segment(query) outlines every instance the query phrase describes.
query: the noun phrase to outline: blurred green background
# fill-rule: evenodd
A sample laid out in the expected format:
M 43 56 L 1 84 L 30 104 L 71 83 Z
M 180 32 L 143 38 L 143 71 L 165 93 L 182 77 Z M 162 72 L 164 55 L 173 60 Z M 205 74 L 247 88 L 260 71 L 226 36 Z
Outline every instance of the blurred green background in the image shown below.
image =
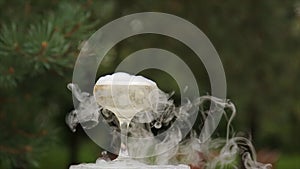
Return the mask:
M 76 133 L 71 132 L 65 122 L 65 115 L 73 109 L 71 94 L 65 86 L 71 81 L 74 63 L 85 40 L 103 25 L 115 19 L 128 14 L 150 11 L 169 13 L 184 18 L 199 27 L 211 41 L 218 52 L 223 63 L 227 79 L 228 97 L 235 103 L 238 113 L 233 123 L 236 132 L 242 132 L 251 137 L 260 157 L 260 161 L 271 162 L 276 161 L 274 168 L 285 169 L 296 169 L 300 167 L 300 49 L 300 1 L 296 0 L 281 1 L 277 0 L 248 0 L 244 1 L 234 0 L 213 0 L 209 1 L 201 0 L 167 0 L 161 1 L 115 0 L 83 1 L 52 0 L 46 1 L 0 0 L 0 134 L 0 168 L 40 168 L 44 169 L 67 168 L 71 164 L 86 162 L 93 162 L 99 157 L 102 150 L 88 138 L 79 126 Z M 168 50 L 180 56 L 189 66 L 197 78 L 201 94 L 211 93 L 207 73 L 202 63 L 188 47 L 176 40 L 164 36 L 147 34 L 132 37 L 124 40 L 115 46 L 104 59 L 97 75 L 102 75 L 112 73 L 118 64 L 131 53 L 141 49 L 155 47 Z M 155 70 L 148 70 L 140 73 L 157 81 L 160 88 L 169 92 L 177 89 L 177 85 L 166 73 Z M 175 99 L 179 96 L 175 93 Z

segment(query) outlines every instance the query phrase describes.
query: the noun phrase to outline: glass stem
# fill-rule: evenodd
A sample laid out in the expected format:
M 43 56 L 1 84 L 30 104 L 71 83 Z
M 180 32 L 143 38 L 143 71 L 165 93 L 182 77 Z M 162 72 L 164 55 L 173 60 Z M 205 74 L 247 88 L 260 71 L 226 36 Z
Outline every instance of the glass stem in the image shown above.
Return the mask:
M 118 158 L 120 159 L 121 158 L 129 158 L 129 157 L 128 149 L 127 144 L 128 139 L 127 141 L 128 136 L 127 138 L 129 123 L 129 121 L 125 120 L 120 120 L 120 124 L 121 136 L 121 144 Z

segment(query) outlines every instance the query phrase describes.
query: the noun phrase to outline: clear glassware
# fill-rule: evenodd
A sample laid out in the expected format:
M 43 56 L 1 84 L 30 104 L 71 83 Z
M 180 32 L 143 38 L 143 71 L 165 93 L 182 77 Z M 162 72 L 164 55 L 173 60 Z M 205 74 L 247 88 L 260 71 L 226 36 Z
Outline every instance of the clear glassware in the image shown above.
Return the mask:
M 70 166 L 70 169 L 139 169 L 141 168 L 146 169 L 189 169 L 189 166 L 185 165 L 148 165 L 132 159 L 129 155 L 128 151 L 127 142 L 127 136 L 128 126 L 133 117 L 138 113 L 147 112 L 152 110 L 159 105 L 156 103 L 159 99 L 159 95 L 160 91 L 157 86 L 155 82 L 152 81 L 141 76 L 136 76 L 130 75 L 126 73 L 115 73 L 112 75 L 110 75 L 99 78 L 94 88 L 94 96 L 97 103 L 101 107 L 109 110 L 115 114 L 118 119 L 120 123 L 121 135 L 121 146 L 118 158 L 112 161 L 106 161 L 102 159 L 98 159 L 96 163 L 92 163 L 75 165 Z M 83 112 L 89 116 L 91 112 L 99 111 L 99 107 L 92 104 L 91 109 L 86 110 L 85 107 L 87 105 L 82 105 Z M 75 118 L 74 123 L 83 122 Z M 98 116 L 90 115 L 94 118 Z M 73 118 L 71 113 L 71 122 Z
M 126 158 L 128 159 L 129 157 L 127 145 L 127 133 L 129 124 L 135 114 L 141 111 L 151 108 L 152 101 L 151 100 L 155 99 L 154 94 L 158 89 L 155 83 L 147 79 L 141 79 L 140 76 L 132 76 L 135 77 L 140 77 L 136 79 L 132 78 L 124 78 L 126 74 L 119 74 L 119 77 L 117 77 L 113 80 L 110 78 L 100 78 L 97 82 L 94 88 L 94 96 L 98 104 L 104 108 L 109 110 L 115 114 L 118 119 L 120 124 L 121 134 L 121 143 L 118 160 Z

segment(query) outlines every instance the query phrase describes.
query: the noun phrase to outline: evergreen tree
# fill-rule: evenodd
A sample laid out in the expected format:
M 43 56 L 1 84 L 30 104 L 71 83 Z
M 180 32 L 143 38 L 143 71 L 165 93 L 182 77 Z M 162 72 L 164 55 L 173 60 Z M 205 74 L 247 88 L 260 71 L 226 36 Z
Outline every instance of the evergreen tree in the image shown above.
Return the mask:
M 37 160 L 40 155 L 44 154 L 57 138 L 56 127 L 51 120 L 57 112 L 61 112 L 62 102 L 66 101 L 65 86 L 71 79 L 71 74 L 73 65 L 79 50 L 77 49 L 81 41 L 85 39 L 90 35 L 90 31 L 95 27 L 96 22 L 93 22 L 87 9 L 90 5 L 86 3 L 46 2 L 39 2 L 33 5 L 28 2 L 18 1 L 1 1 L 0 58 L 0 124 L 0 168 L 26 168 L 38 165 Z
M 300 115 L 299 60 L 300 29 L 298 0 L 281 1 L 269 0 L 252 0 L 247 1 L 229 0 L 222 3 L 218 1 L 190 0 L 186 1 L 174 0 L 159 1 L 117 0 L 86 1 L 82 0 L 76 1 L 58 0 L 44 1 L 0 0 L 1 11 L 0 16 L 0 168 L 27 168 L 39 165 L 37 161 L 56 140 L 61 140 L 55 132 L 58 127 L 52 119 L 58 115 L 62 126 L 66 107 L 71 107 L 71 96 L 65 87 L 71 80 L 73 67 L 81 45 L 90 35 L 107 22 L 122 16 L 138 12 L 155 11 L 173 14 L 188 20 L 196 25 L 205 33 L 215 46 L 223 62 L 227 77 L 228 89 L 228 97 L 236 103 L 238 111 L 236 122 L 237 131 L 251 129 L 256 144 L 261 147 L 268 147 L 295 152 L 299 150 L 300 137 L 295 135 L 300 127 Z M 181 56 L 184 61 L 190 65 L 194 74 L 200 77 L 199 83 L 202 87 L 200 93 L 209 92 L 209 84 L 204 83 L 208 80 L 204 67 L 199 67 L 200 62 L 193 59 L 193 52 L 183 45 L 170 38 L 153 35 L 142 35 L 138 37 L 132 37 L 117 44 L 110 52 L 99 74 L 112 73 L 117 64 L 126 56 L 136 50 L 152 47 L 164 48 Z M 164 91 L 170 91 L 169 87 L 177 84 L 164 83 L 165 79 L 161 72 L 155 73 L 151 72 L 148 76 L 156 76 Z

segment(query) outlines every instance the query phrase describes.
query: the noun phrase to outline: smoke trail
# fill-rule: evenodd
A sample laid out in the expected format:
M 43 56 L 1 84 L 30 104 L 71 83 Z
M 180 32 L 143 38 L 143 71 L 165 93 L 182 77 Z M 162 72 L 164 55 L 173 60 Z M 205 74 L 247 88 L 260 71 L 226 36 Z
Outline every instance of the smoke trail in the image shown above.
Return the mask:
M 159 91 L 155 97 L 151 97 L 151 109 L 137 114 L 132 121 L 130 125 L 128 143 L 130 155 L 140 161 L 150 164 L 186 164 L 200 168 L 212 169 L 230 167 L 228 168 L 263 169 L 267 169 L 271 168 L 271 164 L 264 164 L 257 162 L 255 150 L 249 138 L 230 136 L 231 132 L 230 129 L 231 123 L 236 113 L 236 109 L 233 103 L 228 100 L 223 100 L 210 96 L 201 96 L 193 101 L 187 100 L 181 106 L 175 106 L 174 102 L 171 98 L 172 95 Z M 94 97 L 87 93 L 81 92 L 77 85 L 69 83 L 68 87 L 72 92 L 75 98 L 80 102 L 78 107 L 67 115 L 66 121 L 73 132 L 79 123 L 85 128 L 92 128 L 99 123 L 100 112 L 107 123 L 115 125 L 116 131 L 118 125 L 117 120 L 113 113 L 97 105 Z M 203 141 L 200 135 L 192 131 L 189 138 L 182 141 L 182 128 L 187 128 L 192 125 L 188 119 L 193 113 L 197 113 L 196 111 L 199 106 L 203 123 L 211 114 L 221 111 L 226 118 L 229 110 L 230 115 L 228 119 L 226 130 L 226 138 L 213 138 Z M 204 108 L 205 102 L 211 102 L 209 110 Z M 176 126 L 173 125 L 175 120 L 180 121 L 180 125 Z M 164 135 L 159 134 L 168 129 L 168 133 Z M 150 138 L 141 140 L 134 138 Z M 116 137 L 112 142 L 116 141 Z M 228 108 L 228 111 L 223 110 Z

